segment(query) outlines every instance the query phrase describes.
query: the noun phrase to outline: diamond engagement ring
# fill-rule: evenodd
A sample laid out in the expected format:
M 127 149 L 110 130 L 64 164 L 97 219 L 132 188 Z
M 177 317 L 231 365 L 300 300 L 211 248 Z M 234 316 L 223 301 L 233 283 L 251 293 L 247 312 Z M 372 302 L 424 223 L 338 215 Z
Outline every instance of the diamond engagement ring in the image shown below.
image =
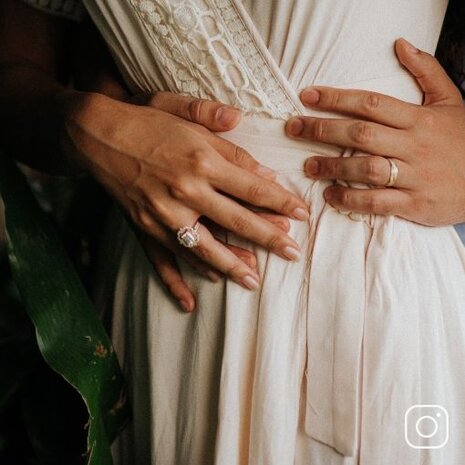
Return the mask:
M 387 182 L 386 187 L 393 187 L 395 184 L 397 180 L 399 172 L 398 166 L 396 164 L 393 159 L 389 158 L 387 158 L 388 161 L 390 165 L 390 174 L 388 184 Z
M 177 236 L 179 243 L 183 246 L 187 248 L 192 248 L 197 246 L 200 240 L 199 227 L 199 222 L 196 222 L 192 228 L 188 226 L 180 228 L 177 232 Z

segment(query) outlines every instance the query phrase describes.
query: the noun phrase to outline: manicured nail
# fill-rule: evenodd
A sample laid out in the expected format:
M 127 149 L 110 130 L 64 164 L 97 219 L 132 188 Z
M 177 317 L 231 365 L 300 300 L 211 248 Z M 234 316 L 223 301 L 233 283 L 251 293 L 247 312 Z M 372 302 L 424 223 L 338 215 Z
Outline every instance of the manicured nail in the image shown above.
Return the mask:
M 308 219 L 309 217 L 309 213 L 308 211 L 304 209 L 299 207 L 300 208 L 296 208 L 293 212 L 293 216 L 295 219 L 303 221 Z
M 265 166 L 261 165 L 259 165 L 256 170 L 257 174 L 264 177 L 275 177 L 277 174 L 277 172 Z
M 320 99 L 320 94 L 316 89 L 308 88 L 310 89 L 305 89 L 301 94 L 301 99 L 304 104 L 310 105 L 314 105 L 318 103 Z
M 245 277 L 242 282 L 244 286 L 251 290 L 257 290 L 260 286 L 260 284 L 258 280 L 252 276 L 249 275 Z
M 404 39 L 404 40 L 406 44 L 406 48 L 407 52 L 414 54 L 418 54 L 419 53 L 419 49 L 412 45 L 411 43 Z
M 286 257 L 287 258 L 293 261 L 297 261 L 299 260 L 301 256 L 301 252 L 297 249 L 293 247 L 289 246 L 285 248 L 283 252 Z
M 215 120 L 221 125 L 225 127 L 229 127 L 235 123 L 236 123 L 240 115 L 240 111 L 236 109 L 231 107 L 223 106 L 218 109 L 215 115 Z
M 300 135 L 303 131 L 304 125 L 302 119 L 298 118 L 294 117 L 296 118 L 291 118 L 288 123 L 288 130 L 289 134 L 296 137 Z
M 310 159 L 306 162 L 305 167 L 305 172 L 306 170 L 307 174 L 314 175 L 318 175 L 320 170 L 320 162 L 314 159 Z
M 179 302 L 181 306 L 182 306 L 185 311 L 190 313 L 194 311 L 195 306 L 193 302 L 190 303 L 184 300 L 180 300 Z
M 218 273 L 214 271 L 211 270 L 207 272 L 207 275 L 210 280 L 215 283 L 219 282 L 222 278 L 222 276 Z

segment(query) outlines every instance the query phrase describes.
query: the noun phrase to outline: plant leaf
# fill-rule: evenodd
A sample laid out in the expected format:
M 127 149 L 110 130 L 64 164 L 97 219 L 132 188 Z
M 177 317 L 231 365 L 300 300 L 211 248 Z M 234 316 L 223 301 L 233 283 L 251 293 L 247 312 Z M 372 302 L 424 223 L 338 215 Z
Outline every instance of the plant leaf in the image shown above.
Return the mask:
M 129 411 L 123 377 L 110 341 L 86 292 L 50 220 L 39 207 L 24 177 L 15 164 L 3 154 L 0 154 L 0 188 L 5 206 L 5 219 L 9 256 L 13 277 L 27 312 L 35 327 L 38 344 L 44 358 L 50 366 L 76 388 L 86 404 L 89 413 L 88 440 L 89 465 L 110 465 L 112 461 L 109 446 L 127 420 Z

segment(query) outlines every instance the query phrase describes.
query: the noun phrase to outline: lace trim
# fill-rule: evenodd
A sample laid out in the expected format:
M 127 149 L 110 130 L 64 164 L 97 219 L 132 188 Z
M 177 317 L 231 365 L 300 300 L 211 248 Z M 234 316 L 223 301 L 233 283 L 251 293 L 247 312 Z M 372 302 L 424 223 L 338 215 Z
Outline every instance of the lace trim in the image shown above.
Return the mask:
M 86 11 L 80 0 L 22 0 L 22 2 L 37 9 L 41 10 L 54 15 L 61 16 L 77 21 L 81 20 L 86 16 Z
M 173 91 L 201 98 L 216 99 L 241 108 L 246 112 L 266 115 L 271 117 L 285 119 L 300 112 L 296 106 L 267 60 L 256 45 L 254 38 L 237 9 L 231 0 L 130 0 L 141 21 L 155 45 L 158 52 L 159 64 L 165 79 Z

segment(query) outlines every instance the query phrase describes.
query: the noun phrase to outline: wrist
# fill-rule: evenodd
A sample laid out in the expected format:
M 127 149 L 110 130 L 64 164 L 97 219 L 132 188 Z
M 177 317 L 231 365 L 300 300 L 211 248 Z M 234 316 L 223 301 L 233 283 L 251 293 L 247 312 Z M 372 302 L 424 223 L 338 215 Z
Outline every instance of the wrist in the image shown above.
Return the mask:
M 92 154 L 92 150 L 87 150 L 83 147 L 82 140 L 87 138 L 84 136 L 93 132 L 92 129 L 103 124 L 106 114 L 112 115 L 112 109 L 113 99 L 99 93 L 77 91 L 73 89 L 62 89 L 55 94 L 55 102 L 58 108 L 62 123 L 59 132 L 59 144 L 62 151 L 66 158 L 74 168 L 74 171 L 83 172 L 89 172 L 90 163 Z

